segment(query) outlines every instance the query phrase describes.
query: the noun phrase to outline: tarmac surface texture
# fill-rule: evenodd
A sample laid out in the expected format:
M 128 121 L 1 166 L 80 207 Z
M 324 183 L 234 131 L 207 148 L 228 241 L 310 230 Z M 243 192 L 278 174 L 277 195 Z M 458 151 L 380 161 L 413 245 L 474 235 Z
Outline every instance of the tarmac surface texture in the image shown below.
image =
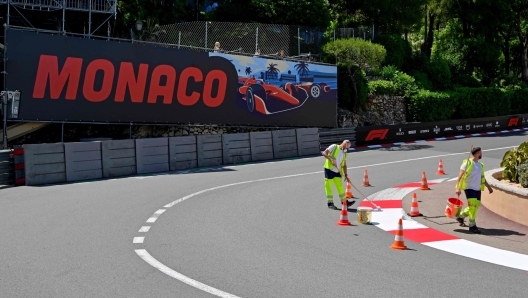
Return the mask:
M 327 209 L 324 190 L 323 157 L 316 157 L 206 169 L 47 186 L 0 189 L 0 289 L 1 297 L 389 297 L 437 297 L 470 295 L 476 297 L 525 297 L 528 292 L 528 274 L 524 271 L 496 265 L 446 252 L 411 241 L 404 242 L 410 250 L 400 251 L 389 249 L 395 236 L 372 225 L 357 225 L 355 210 L 360 200 L 350 207 L 348 217 L 354 226 L 336 226 L 341 211 Z M 528 132 L 416 144 L 350 153 L 347 162 L 352 182 L 367 196 L 396 185 L 419 181 L 424 170 L 429 180 L 440 178 L 435 175 L 440 157 L 449 178 L 454 178 L 471 145 L 483 147 L 486 169 L 498 168 L 505 151 L 527 140 Z M 441 218 L 452 186 L 446 182 L 433 186 L 426 194 L 419 193 L 423 223 L 475 241 L 490 241 L 489 245 L 501 246 L 507 240 L 511 250 L 525 253 L 525 235 L 525 229 L 506 222 L 486 222 L 492 218 L 481 206 L 477 219 L 483 235 L 467 235 L 450 220 Z M 161 267 L 155 268 L 137 252 L 147 252 Z M 365 168 L 368 170 L 371 187 L 360 187 Z M 408 211 L 411 203 L 404 199 L 404 208 Z M 336 206 L 342 207 L 334 193 Z M 496 230 L 511 231 L 503 235 Z M 354 190 L 354 195 L 360 199 L 361 195 Z

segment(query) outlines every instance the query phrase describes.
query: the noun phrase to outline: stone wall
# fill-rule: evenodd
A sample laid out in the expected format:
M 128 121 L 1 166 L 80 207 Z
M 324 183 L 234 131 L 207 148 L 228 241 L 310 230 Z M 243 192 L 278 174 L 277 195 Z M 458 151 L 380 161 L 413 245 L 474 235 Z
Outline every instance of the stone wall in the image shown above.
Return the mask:
M 372 125 L 386 125 L 397 124 L 406 122 L 406 113 L 405 100 L 403 97 L 399 96 L 379 95 L 369 94 L 364 109 L 355 113 L 342 109 L 338 109 L 338 119 L 339 127 L 369 126 Z

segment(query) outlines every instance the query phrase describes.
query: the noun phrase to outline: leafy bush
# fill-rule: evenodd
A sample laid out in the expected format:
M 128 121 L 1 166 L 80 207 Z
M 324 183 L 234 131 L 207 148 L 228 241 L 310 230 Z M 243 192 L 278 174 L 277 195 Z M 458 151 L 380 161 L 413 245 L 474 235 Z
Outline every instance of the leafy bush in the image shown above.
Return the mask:
M 354 110 L 356 106 L 358 107 L 362 106 L 366 102 L 368 94 L 368 81 L 364 72 L 358 71 L 355 76 L 356 85 L 358 93 L 358 98 L 355 98 L 355 95 L 352 83 L 346 67 L 340 66 L 338 68 L 338 105 L 343 108 L 350 110 Z M 351 71 L 354 72 L 354 69 Z
M 420 90 L 418 93 L 411 96 L 408 106 L 408 111 L 412 121 L 424 122 L 431 121 L 438 121 L 450 119 L 456 106 L 456 99 L 448 93 L 434 92 L 426 90 Z
M 427 70 L 427 66 L 429 62 L 429 60 L 428 56 L 424 53 L 420 51 L 415 51 L 414 53 L 413 51 L 411 58 L 408 63 L 404 65 L 403 70 L 407 72 L 418 71 L 422 72 L 426 72 Z
M 429 79 L 427 73 L 421 71 L 415 70 L 409 73 L 415 80 L 417 86 L 421 89 L 432 91 L 434 90 L 434 87 L 432 83 Z
M 521 89 L 525 87 L 525 84 L 515 75 L 502 74 L 497 77 L 497 78 L 493 79 L 490 85 L 490 87 L 500 88 L 515 89 Z
M 503 171 L 503 178 L 507 179 L 515 183 L 519 183 L 519 169 L 520 165 L 525 163 L 528 159 L 528 142 L 523 142 L 520 146 L 506 152 L 504 155 L 500 166 L 505 168 Z
M 394 83 L 395 87 L 395 94 L 399 96 L 402 96 L 408 98 L 417 93 L 418 93 L 418 87 L 416 83 L 414 78 L 402 72 L 399 72 L 393 77 L 392 82 Z
M 461 118 L 495 117 L 496 116 L 507 115 L 511 113 L 511 94 L 503 90 L 495 88 L 459 88 L 452 94 L 458 103 L 458 110 Z
M 395 95 L 396 91 L 396 87 L 394 83 L 392 81 L 382 80 L 376 80 L 378 81 L 374 81 L 368 82 L 368 85 L 369 93 L 380 95 L 386 95 L 384 94 L 391 95 Z
M 399 69 L 401 69 L 410 59 L 412 54 L 412 50 L 410 44 L 398 35 L 385 34 L 381 34 L 375 37 L 374 42 L 383 46 L 387 50 L 387 54 L 384 61 L 382 65 L 392 65 Z
M 511 114 L 522 113 L 528 113 L 528 88 L 523 88 L 525 89 L 516 90 L 512 90 L 510 91 L 511 95 L 510 94 L 511 108 Z
M 391 65 L 386 65 L 388 66 L 384 66 L 380 71 L 380 75 L 386 80 L 391 80 L 396 76 L 399 71 L 398 70 L 395 66 Z
M 519 182 L 523 188 L 528 188 L 528 163 L 523 163 L 525 164 L 521 164 L 518 169 L 518 176 Z
M 470 87 L 477 88 L 484 87 L 484 86 L 479 80 L 472 76 L 467 74 L 460 74 L 453 78 L 453 85 L 456 87 Z
M 432 82 L 436 90 L 447 90 L 451 89 L 451 72 L 447 63 L 444 59 L 438 57 L 431 60 L 427 65 L 427 71 L 428 75 Z

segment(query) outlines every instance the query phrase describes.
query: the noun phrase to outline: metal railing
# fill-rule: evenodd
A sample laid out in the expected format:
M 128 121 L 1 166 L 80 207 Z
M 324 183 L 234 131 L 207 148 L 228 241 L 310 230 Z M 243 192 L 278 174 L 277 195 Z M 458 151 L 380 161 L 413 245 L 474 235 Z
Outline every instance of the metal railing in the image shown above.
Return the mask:
M 12 150 L 0 150 L 0 187 L 14 184 L 14 160 L 12 156 Z
M 324 129 L 319 129 L 319 136 L 320 150 L 322 151 L 326 149 L 329 145 L 334 144 L 340 144 L 343 140 L 347 139 L 351 141 L 351 145 L 353 148 L 356 144 L 356 127 L 349 127 L 351 128 L 346 128 Z
M 93 11 L 91 12 L 110 13 L 115 14 L 116 10 L 116 4 L 117 0 L 0 0 L 0 4 L 5 4 L 10 3 L 11 5 L 15 5 L 25 9 L 40 10 L 50 10 L 48 9 L 59 10 L 65 8 L 66 10 Z

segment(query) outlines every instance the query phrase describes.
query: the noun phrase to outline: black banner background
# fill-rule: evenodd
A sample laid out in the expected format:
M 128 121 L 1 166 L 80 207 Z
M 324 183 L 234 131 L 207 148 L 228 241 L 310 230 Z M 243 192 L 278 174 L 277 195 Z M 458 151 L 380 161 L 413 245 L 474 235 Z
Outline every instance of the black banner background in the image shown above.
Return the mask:
M 18 120 L 36 121 L 95 122 L 122 123 L 165 123 L 170 124 L 187 123 L 249 125 L 336 127 L 336 98 L 335 102 L 312 100 L 308 99 L 302 107 L 289 111 L 271 115 L 266 115 L 255 112 L 251 113 L 236 103 L 239 84 L 237 71 L 229 60 L 219 57 L 209 57 L 208 53 L 188 50 L 174 49 L 111 41 L 95 40 L 8 29 L 7 34 L 9 39 L 6 84 L 8 90 L 21 90 L 21 96 Z M 40 55 L 52 55 L 58 57 L 59 72 L 61 70 L 67 57 L 75 57 L 84 59 L 76 100 L 66 100 L 66 86 L 58 99 L 51 99 L 49 85 L 43 98 L 32 98 Z M 202 92 L 206 74 L 215 68 L 224 71 L 227 75 L 227 88 L 225 100 L 220 106 L 213 108 L 204 105 L 202 94 L 198 103 L 191 106 L 181 105 L 176 98 L 178 83 L 182 70 L 191 66 L 199 68 L 205 77 L 201 83 L 189 80 L 187 93 L 194 91 Z M 95 59 L 106 59 L 114 65 L 115 71 L 111 94 L 107 99 L 101 102 L 90 102 L 83 97 L 83 84 L 87 65 Z M 140 63 L 149 64 L 149 69 L 143 103 L 133 103 L 127 90 L 124 102 L 114 102 L 119 71 L 120 62 L 132 62 L 137 77 Z M 176 70 L 176 82 L 172 104 L 164 104 L 162 97 L 158 97 L 156 104 L 147 103 L 148 93 L 152 71 L 157 66 L 163 64 L 171 66 Z M 98 70 L 94 86 L 96 92 L 103 84 L 103 72 Z M 213 94 L 217 94 L 218 84 L 213 84 Z
M 437 138 L 484 132 L 494 132 L 528 126 L 528 114 L 514 115 L 484 118 L 466 119 L 433 122 L 401 124 L 397 125 L 359 127 L 356 128 L 356 144 L 360 146 L 367 145 L 390 143 Z

